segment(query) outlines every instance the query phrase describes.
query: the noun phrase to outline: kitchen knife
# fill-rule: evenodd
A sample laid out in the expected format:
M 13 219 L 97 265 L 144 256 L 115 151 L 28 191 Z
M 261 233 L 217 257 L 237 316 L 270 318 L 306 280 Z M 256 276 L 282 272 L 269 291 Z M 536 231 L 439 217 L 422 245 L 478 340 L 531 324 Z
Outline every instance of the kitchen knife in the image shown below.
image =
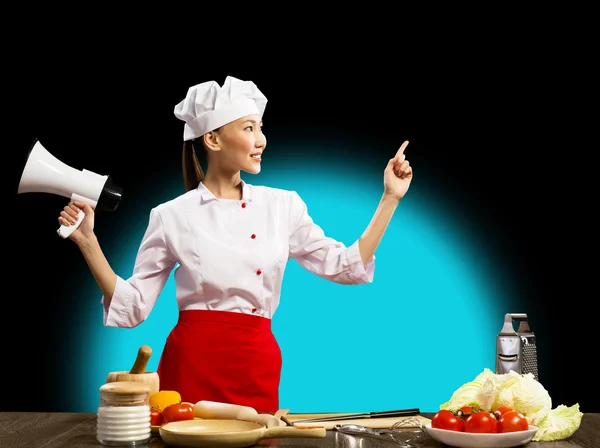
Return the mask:
M 388 418 L 397 417 L 414 416 L 420 414 L 420 408 L 411 408 L 413 409 L 398 410 L 374 412 L 351 414 L 347 414 L 325 417 L 293 421 L 293 423 L 300 423 L 332 421 L 336 421 L 367 418 Z

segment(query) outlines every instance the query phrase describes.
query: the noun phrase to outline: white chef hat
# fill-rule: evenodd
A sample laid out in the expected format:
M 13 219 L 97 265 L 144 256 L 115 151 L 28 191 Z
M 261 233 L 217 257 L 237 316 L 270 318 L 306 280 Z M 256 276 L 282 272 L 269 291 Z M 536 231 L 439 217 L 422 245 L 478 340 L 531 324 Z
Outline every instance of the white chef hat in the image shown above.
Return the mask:
M 266 107 L 267 99 L 252 81 L 244 81 L 227 75 L 222 87 L 215 81 L 209 81 L 190 87 L 184 100 L 175 106 L 174 113 L 177 118 L 185 122 L 183 140 L 187 141 L 201 136 L 228 123 L 247 115 L 258 114 L 262 117 Z

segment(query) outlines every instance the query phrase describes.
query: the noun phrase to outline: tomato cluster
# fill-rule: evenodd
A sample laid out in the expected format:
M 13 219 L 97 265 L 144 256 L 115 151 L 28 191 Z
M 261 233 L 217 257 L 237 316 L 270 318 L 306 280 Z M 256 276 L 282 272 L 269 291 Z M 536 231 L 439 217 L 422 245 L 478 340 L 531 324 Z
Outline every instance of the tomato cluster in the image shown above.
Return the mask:
M 180 402 L 166 406 L 161 412 L 160 408 L 153 406 L 151 408 L 151 426 L 159 426 L 170 422 L 184 420 L 193 420 L 195 415 L 193 405 L 189 403 Z
M 523 414 L 509 407 L 505 406 L 500 407 L 491 412 L 485 411 L 477 407 L 465 406 L 454 412 L 447 409 L 438 411 L 431 420 L 431 424 L 432 428 L 473 433 L 503 433 L 521 431 L 529 429 L 528 422 Z

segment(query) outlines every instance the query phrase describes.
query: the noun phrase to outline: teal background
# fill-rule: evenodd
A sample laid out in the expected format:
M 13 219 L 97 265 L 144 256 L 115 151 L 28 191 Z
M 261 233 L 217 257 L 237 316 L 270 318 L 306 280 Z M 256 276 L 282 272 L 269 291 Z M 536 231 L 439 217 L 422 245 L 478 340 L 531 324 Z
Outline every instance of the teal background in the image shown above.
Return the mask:
M 472 379 L 486 367 L 494 370 L 496 336 L 502 325 L 504 313 L 511 312 L 509 279 L 505 279 L 493 245 L 487 236 L 472 226 L 452 197 L 420 175 L 418 169 L 411 188 L 399 206 L 377 251 L 374 283 L 364 285 L 341 285 L 329 282 L 303 269 L 293 260 L 289 261 L 284 277 L 281 304 L 273 320 L 273 330 L 282 348 L 283 366 L 279 405 L 295 412 L 340 411 L 356 412 L 417 407 L 427 411 L 438 409 L 460 385 Z M 303 197 L 314 220 L 327 234 L 349 246 L 359 237 L 369 223 L 383 191 L 383 165 L 378 158 L 360 157 L 360 148 L 312 148 L 309 157 L 302 147 L 284 142 L 279 146 L 267 148 L 259 175 L 241 174 L 245 182 L 295 190 Z M 172 275 L 148 319 L 135 329 L 120 329 L 103 326 L 99 291 L 91 275 L 81 280 L 79 319 L 70 325 L 79 326 L 77 339 L 68 347 L 72 358 L 81 361 L 69 382 L 66 407 L 75 412 L 95 412 L 98 404 L 98 390 L 109 372 L 131 369 L 140 346 L 148 345 L 154 350 L 146 370 L 156 370 L 165 339 L 177 320 L 174 281 Z M 182 193 L 182 180 L 174 168 L 163 185 L 140 201 L 132 201 L 127 212 L 131 218 L 119 225 L 104 249 L 116 272 L 126 279 L 131 273 L 138 245 L 145 230 L 151 206 Z M 409 144 L 406 154 L 409 159 L 412 148 Z

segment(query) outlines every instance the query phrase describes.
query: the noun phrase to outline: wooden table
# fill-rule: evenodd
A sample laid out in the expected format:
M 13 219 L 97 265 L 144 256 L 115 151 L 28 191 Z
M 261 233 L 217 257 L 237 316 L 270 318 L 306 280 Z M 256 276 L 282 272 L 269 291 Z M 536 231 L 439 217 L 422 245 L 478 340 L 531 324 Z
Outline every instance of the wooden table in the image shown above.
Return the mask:
M 45 448 L 66 447 L 70 448 L 103 447 L 96 441 L 96 413 L 59 413 L 19 412 L 0 412 L 0 448 Z M 262 439 L 257 446 L 268 447 L 363 448 L 400 448 L 399 444 L 390 439 L 365 436 L 352 436 L 329 430 L 325 438 L 319 439 Z M 600 448 L 600 413 L 584 414 L 580 428 L 568 439 L 552 442 L 529 442 L 527 448 Z M 167 447 L 159 436 L 155 436 L 144 446 L 152 448 Z M 424 447 L 445 447 L 427 436 Z M 431 418 L 434 413 L 422 413 L 424 417 Z

